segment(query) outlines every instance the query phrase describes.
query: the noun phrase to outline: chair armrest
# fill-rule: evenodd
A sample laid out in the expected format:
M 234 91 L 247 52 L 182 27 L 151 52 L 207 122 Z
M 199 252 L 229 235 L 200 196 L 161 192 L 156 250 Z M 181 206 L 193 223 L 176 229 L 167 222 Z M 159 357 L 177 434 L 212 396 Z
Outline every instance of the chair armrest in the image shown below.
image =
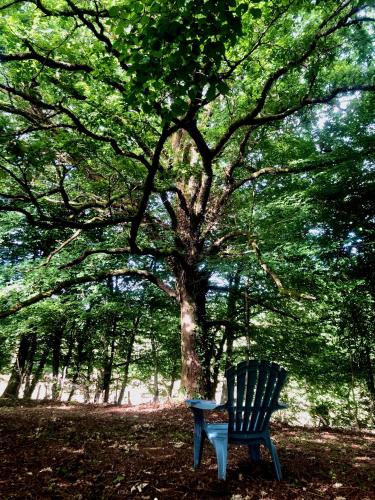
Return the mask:
M 226 404 L 219 405 L 218 403 L 214 401 L 204 400 L 194 400 L 190 399 L 192 400 L 185 400 L 185 403 L 192 409 L 206 410 L 217 411 L 224 410 L 227 408 Z

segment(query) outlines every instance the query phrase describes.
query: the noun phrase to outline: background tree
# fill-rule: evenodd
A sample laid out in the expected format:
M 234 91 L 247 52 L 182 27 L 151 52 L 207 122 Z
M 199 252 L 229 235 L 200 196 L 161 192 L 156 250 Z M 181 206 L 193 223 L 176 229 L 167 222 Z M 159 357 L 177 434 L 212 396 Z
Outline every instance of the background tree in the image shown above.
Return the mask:
M 3 5 L 1 27 L 5 34 L 1 54 L 2 70 L 0 83 L 3 138 L 1 161 L 1 213 L 21 216 L 33 227 L 51 234 L 55 249 L 47 250 L 34 261 L 27 259 L 27 277 L 18 270 L 10 280 L 22 286 L 16 300 L 10 293 L 4 302 L 3 318 L 41 300 L 66 291 L 71 286 L 121 276 L 133 280 L 149 280 L 178 302 L 180 310 L 182 367 L 182 383 L 188 393 L 208 395 L 212 392 L 212 331 L 207 304 L 216 258 L 247 250 L 283 297 L 310 298 L 307 281 L 301 277 L 297 291 L 293 290 L 287 272 L 284 280 L 279 277 L 277 251 L 268 262 L 264 256 L 264 242 L 251 218 L 255 199 L 273 178 L 281 179 L 292 174 L 298 184 L 307 172 L 333 171 L 340 165 L 369 158 L 373 151 L 372 144 L 357 144 L 349 129 L 345 144 L 330 144 L 316 125 L 322 118 L 321 109 L 327 103 L 339 105 L 342 96 L 354 94 L 360 103 L 373 88 L 371 9 L 359 0 L 312 2 L 255 2 L 212 0 L 164 2 L 84 1 L 16 0 Z M 360 122 L 361 104 L 350 109 Z M 151 258 L 159 264 L 150 269 Z M 271 230 L 263 230 L 265 238 Z

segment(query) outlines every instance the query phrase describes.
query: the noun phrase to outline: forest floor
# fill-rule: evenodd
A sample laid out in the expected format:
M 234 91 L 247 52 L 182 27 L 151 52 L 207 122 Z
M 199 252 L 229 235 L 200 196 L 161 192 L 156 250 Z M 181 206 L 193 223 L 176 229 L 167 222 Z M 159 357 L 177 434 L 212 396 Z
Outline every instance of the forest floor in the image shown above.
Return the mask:
M 273 424 L 272 435 L 278 447 L 284 478 L 281 482 L 275 481 L 269 455 L 264 451 L 262 463 L 253 466 L 248 460 L 246 447 L 230 446 L 227 481 L 218 481 L 215 455 L 210 445 L 206 445 L 201 468 L 195 473 L 192 468 L 192 416 L 183 405 L 143 405 L 138 407 L 44 403 L 0 401 L 0 499 L 104 499 L 121 498 L 158 499 L 204 499 L 217 498 L 237 500 L 248 499 L 346 499 L 375 500 L 375 434 L 326 429 L 322 430 Z

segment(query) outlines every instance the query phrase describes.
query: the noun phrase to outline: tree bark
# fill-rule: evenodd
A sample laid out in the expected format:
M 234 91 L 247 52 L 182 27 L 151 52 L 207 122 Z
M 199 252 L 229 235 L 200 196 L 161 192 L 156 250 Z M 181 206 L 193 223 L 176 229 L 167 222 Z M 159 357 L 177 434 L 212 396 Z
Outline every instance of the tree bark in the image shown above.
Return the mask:
M 159 379 L 158 375 L 159 369 L 158 354 L 155 339 L 154 333 L 152 331 L 151 333 L 151 345 L 152 349 L 153 367 L 153 402 L 156 403 L 159 401 Z
M 211 393 L 210 360 L 209 353 L 208 330 L 206 324 L 206 296 L 208 288 L 208 278 L 207 274 L 198 271 L 198 266 L 196 262 L 187 266 L 177 265 L 174 266 L 174 273 L 176 278 L 180 311 L 181 339 L 181 384 L 189 398 L 198 396 L 209 397 Z
M 126 388 L 128 384 L 129 375 L 129 371 L 134 343 L 138 325 L 141 317 L 140 313 L 136 318 L 135 318 L 126 349 L 125 361 L 124 366 L 123 377 L 122 379 L 120 392 L 117 400 L 117 404 L 120 405 L 122 404 L 125 393 Z
M 31 383 L 31 377 L 34 361 L 35 354 L 37 347 L 37 335 L 35 331 L 30 333 L 29 340 L 29 348 L 27 354 L 26 361 L 24 369 L 24 374 L 23 378 L 25 382 L 24 392 L 22 397 L 25 398 L 25 393 L 27 393 Z
M 225 364 L 225 371 L 232 365 L 233 348 L 233 344 L 235 333 L 234 321 L 235 321 L 237 313 L 237 304 L 241 273 L 241 269 L 238 268 L 234 275 L 229 275 L 229 289 L 227 301 L 227 305 L 226 318 L 228 322 L 225 324 L 225 328 L 222 337 L 215 355 L 215 364 L 213 372 L 213 393 L 215 394 L 218 382 L 221 361 L 224 353 L 224 346 L 226 343 Z M 225 391 L 226 387 L 224 387 Z
M 65 324 L 64 326 L 57 326 L 56 330 L 53 332 L 52 343 L 52 373 L 53 377 L 52 390 L 52 400 L 58 400 L 60 396 L 59 374 L 60 368 L 61 350 L 61 346 L 64 329 Z
M 48 346 L 46 346 L 43 351 L 40 358 L 38 365 L 35 371 L 30 384 L 27 388 L 25 388 L 24 394 L 24 398 L 27 399 L 31 399 L 31 398 L 36 386 L 40 379 L 43 373 L 44 368 L 46 363 L 49 351 L 49 350 Z
M 104 397 L 103 402 L 108 404 L 110 391 L 110 386 L 112 375 L 113 360 L 114 356 L 115 343 L 115 339 L 113 337 L 110 344 L 110 348 L 109 357 L 107 353 L 103 366 L 103 382 L 102 389 L 104 392 Z
M 11 375 L 5 390 L 1 397 L 7 398 L 6 397 L 18 398 L 21 385 L 23 380 L 24 372 L 30 347 L 30 335 L 26 334 L 21 337 L 16 360 L 12 369 Z
M 82 365 L 85 357 L 84 348 L 86 338 L 84 335 L 86 332 L 86 328 L 80 335 L 77 343 L 77 347 L 74 371 L 71 384 L 71 389 L 68 398 L 68 402 L 70 402 L 75 392 Z M 89 324 L 89 320 L 86 325 Z
M 96 385 L 95 389 L 94 400 L 94 404 L 99 403 L 102 392 L 103 382 L 103 374 L 101 370 L 100 370 L 97 375 Z
M 172 370 L 170 383 L 167 390 L 168 392 L 168 398 L 171 399 L 173 394 L 173 390 L 176 379 L 178 375 L 178 366 L 177 357 L 174 361 L 173 367 Z
M 366 384 L 369 391 L 370 396 L 372 420 L 375 424 L 375 375 L 374 370 L 373 363 L 371 359 L 371 353 L 368 344 L 366 344 L 365 349 L 365 358 L 366 380 Z

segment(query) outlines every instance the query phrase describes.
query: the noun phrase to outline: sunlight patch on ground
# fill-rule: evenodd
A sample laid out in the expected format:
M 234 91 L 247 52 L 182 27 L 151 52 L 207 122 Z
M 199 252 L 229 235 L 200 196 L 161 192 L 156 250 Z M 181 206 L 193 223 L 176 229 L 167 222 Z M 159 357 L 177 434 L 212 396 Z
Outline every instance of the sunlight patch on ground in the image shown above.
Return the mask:
M 76 449 L 64 447 L 63 446 L 62 451 L 63 451 L 74 454 L 84 454 L 85 452 L 84 448 Z
M 361 462 L 365 462 L 374 463 L 374 459 L 370 458 L 372 457 L 364 456 L 357 456 L 359 457 L 355 457 L 355 461 Z

